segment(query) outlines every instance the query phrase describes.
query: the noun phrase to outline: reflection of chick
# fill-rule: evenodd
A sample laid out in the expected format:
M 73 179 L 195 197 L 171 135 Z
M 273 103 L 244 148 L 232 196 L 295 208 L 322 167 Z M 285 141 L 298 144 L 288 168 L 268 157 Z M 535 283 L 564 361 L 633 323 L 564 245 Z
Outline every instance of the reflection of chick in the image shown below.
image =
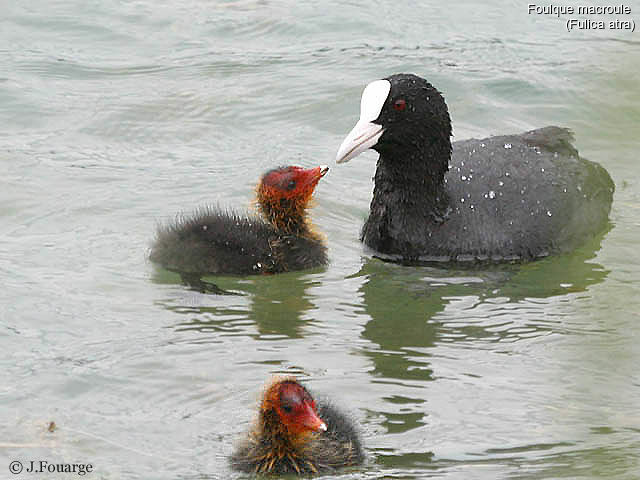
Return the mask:
M 265 273 L 278 273 L 315 267 L 327 264 L 326 247 L 319 235 L 312 230 L 306 213 L 314 190 L 318 182 L 328 171 L 328 167 L 318 167 L 310 169 L 290 166 L 273 169 L 265 173 L 257 188 L 257 202 L 263 218 L 243 215 L 208 207 L 201 209 L 189 217 L 184 217 L 171 224 L 159 228 L 150 256 L 151 260 L 169 270 L 193 276 L 212 274 L 243 275 Z
M 325 403 L 316 403 L 307 390 L 294 377 L 277 377 L 268 384 L 262 398 L 258 420 L 231 458 L 232 467 L 240 471 L 259 473 L 290 473 L 303 474 L 328 473 L 342 467 L 361 464 L 364 460 L 364 456 L 358 435 L 347 417 Z

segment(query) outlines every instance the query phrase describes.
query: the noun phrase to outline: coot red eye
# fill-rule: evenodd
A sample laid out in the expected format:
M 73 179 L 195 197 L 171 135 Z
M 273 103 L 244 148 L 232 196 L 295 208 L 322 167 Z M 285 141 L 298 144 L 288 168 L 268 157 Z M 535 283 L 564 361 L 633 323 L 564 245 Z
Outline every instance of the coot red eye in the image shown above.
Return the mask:
M 395 101 L 393 105 L 393 108 L 398 111 L 403 111 L 406 107 L 406 101 L 403 99 L 399 99 Z

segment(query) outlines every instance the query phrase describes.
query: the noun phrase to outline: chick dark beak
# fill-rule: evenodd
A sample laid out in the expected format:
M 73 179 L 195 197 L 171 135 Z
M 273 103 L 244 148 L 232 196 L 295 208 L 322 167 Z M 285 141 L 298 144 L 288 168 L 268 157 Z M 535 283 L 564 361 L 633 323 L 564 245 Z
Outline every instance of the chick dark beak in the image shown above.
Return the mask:
M 315 172 L 317 169 L 317 174 L 318 178 L 322 178 L 329 170 L 329 167 L 326 165 L 322 165 L 313 169 Z

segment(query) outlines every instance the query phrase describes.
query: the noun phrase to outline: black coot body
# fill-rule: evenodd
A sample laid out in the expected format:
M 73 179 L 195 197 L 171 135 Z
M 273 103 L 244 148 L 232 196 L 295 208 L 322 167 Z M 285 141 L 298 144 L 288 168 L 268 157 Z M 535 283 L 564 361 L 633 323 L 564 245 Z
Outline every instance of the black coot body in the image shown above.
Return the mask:
M 212 207 L 201 208 L 192 215 L 179 218 L 174 222 L 159 228 L 150 255 L 151 260 L 167 269 L 182 274 L 184 278 L 197 278 L 205 274 L 218 275 L 231 275 L 272 274 L 317 267 L 327 263 L 326 247 L 321 236 L 314 231 L 307 218 L 307 208 L 317 183 L 329 169 L 325 167 L 303 169 L 299 167 L 280 167 L 264 174 L 257 189 L 258 206 L 262 216 L 241 214 Z
M 450 144 L 451 126 L 447 107 L 441 94 L 425 80 L 414 75 L 400 74 L 370 84 L 363 94 L 361 119 L 343 143 L 337 155 L 337 162 L 347 161 L 369 147 L 380 153 L 370 214 L 363 227 L 361 238 L 364 243 L 381 253 L 400 256 L 405 260 L 438 261 L 517 260 L 524 261 L 573 249 L 607 228 L 614 186 L 609 174 L 600 165 L 579 157 L 569 130 L 551 126 L 519 134 L 467 140 Z

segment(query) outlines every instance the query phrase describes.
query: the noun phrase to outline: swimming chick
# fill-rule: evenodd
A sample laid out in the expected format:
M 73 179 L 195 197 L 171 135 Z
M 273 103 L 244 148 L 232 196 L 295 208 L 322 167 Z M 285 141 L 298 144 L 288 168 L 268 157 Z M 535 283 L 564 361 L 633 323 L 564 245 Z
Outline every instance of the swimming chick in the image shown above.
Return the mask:
M 150 255 L 150 260 L 169 270 L 179 273 L 188 284 L 197 285 L 201 275 L 239 275 L 272 274 L 305 269 L 324 265 L 328 262 L 325 244 L 320 234 L 314 231 L 307 214 L 313 192 L 320 179 L 327 173 L 329 167 L 323 166 L 307 169 L 295 166 L 287 166 L 270 170 L 263 175 L 257 187 L 257 201 L 260 217 L 212 207 L 201 208 L 191 215 L 180 217 L 172 223 L 159 227 Z
M 348 418 L 326 402 L 315 401 L 307 389 L 293 377 L 276 377 L 267 385 L 262 398 L 257 421 L 236 449 L 231 458 L 232 467 L 243 472 L 284 474 L 288 473 L 301 474 L 331 473 L 343 467 L 358 465 L 364 461 L 364 454 L 358 434 Z

